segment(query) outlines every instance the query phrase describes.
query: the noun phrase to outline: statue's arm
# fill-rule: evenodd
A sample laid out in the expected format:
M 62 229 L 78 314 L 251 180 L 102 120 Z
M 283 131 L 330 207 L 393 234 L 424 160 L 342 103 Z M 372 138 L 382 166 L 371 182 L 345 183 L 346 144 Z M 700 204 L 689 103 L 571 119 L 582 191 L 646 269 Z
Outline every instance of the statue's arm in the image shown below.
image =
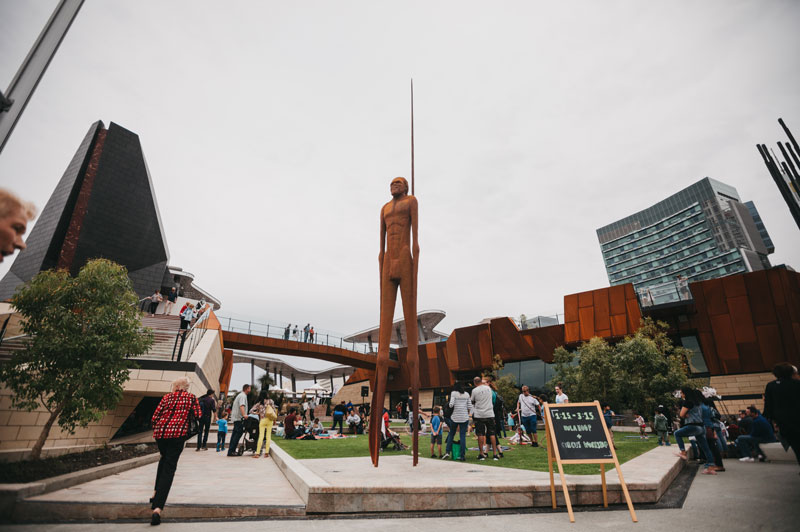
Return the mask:
M 382 274 L 385 250 L 386 236 L 386 224 L 384 216 L 384 210 L 385 209 L 381 208 L 380 217 L 380 240 L 379 263 L 379 274 Z
M 411 199 L 410 211 L 412 240 L 412 251 L 414 263 L 417 263 L 419 253 L 418 232 L 418 204 L 416 198 L 412 196 Z

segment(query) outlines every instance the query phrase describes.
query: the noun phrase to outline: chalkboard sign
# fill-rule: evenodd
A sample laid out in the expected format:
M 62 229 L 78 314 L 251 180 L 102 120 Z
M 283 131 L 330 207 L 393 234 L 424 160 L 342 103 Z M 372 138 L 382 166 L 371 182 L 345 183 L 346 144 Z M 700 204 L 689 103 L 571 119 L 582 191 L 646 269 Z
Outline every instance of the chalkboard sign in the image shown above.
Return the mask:
M 613 460 L 611 448 L 606 433 L 604 419 L 595 404 L 587 405 L 569 405 L 549 406 L 551 424 L 550 428 L 554 437 L 554 443 L 561 461 L 580 460 Z
M 557 465 L 570 522 L 575 521 L 563 467 L 563 463 L 598 463 L 600 467 L 601 482 L 604 507 L 608 507 L 608 499 L 605 472 L 605 464 L 614 464 L 633 523 L 637 519 L 629 493 L 623 477 L 610 435 L 606 428 L 599 401 L 591 403 L 556 404 L 544 403 L 543 407 L 546 426 L 548 465 L 552 506 L 555 510 L 557 504 L 553 466 L 554 460 Z

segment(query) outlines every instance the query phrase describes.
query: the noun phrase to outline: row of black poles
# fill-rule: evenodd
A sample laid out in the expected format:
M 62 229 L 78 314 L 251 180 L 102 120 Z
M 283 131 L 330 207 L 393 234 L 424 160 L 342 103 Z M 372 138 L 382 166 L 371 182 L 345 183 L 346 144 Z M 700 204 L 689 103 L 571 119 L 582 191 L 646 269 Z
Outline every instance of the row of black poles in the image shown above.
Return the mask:
M 796 223 L 800 229 L 800 203 L 798 203 L 796 194 L 800 195 L 800 157 L 800 147 L 783 120 L 779 117 L 778 121 L 789 139 L 789 143 L 777 142 L 778 146 L 784 160 L 780 160 L 763 144 L 758 144 L 757 148 L 766 166 L 783 197 Z

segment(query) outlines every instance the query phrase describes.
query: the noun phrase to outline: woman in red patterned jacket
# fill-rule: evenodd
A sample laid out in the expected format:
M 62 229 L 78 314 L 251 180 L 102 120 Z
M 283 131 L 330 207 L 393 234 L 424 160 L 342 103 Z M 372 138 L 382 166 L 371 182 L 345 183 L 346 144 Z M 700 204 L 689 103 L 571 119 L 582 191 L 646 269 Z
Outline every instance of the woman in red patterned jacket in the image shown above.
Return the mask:
M 181 377 L 172 382 L 172 392 L 164 396 L 157 407 L 152 418 L 152 424 L 154 428 L 154 437 L 161 455 L 158 466 L 153 497 L 150 499 L 152 511 L 151 526 L 160 524 L 162 510 L 164 506 L 173 481 L 179 457 L 185 446 L 186 436 L 188 429 L 190 411 L 198 419 L 203 415 L 196 397 L 187 391 L 190 383 L 186 377 Z

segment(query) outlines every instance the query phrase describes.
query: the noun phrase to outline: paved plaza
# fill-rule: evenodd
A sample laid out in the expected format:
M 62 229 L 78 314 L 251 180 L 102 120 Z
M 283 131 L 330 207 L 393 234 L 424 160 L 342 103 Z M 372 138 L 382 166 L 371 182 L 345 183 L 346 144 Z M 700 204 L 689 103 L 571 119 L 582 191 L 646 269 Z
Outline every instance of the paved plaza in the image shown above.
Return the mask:
M 716 476 L 696 475 L 682 507 L 665 509 L 657 505 L 639 505 L 636 509 L 640 523 L 632 524 L 626 508 L 617 506 L 609 510 L 576 508 L 576 523 L 570 525 L 563 507 L 555 514 L 547 510 L 524 511 L 504 510 L 450 512 L 433 510 L 409 513 L 406 517 L 393 514 L 365 517 L 283 517 L 181 521 L 170 508 L 170 503 L 223 506 L 244 498 L 258 498 L 263 506 L 301 505 L 297 495 L 270 460 L 245 457 L 228 459 L 219 455 L 211 456 L 188 449 L 179 466 L 176 483 L 165 513 L 162 529 L 191 531 L 252 530 L 348 531 L 373 530 L 389 531 L 400 530 L 485 528 L 523 530 L 543 527 L 566 526 L 566 530 L 639 529 L 673 531 L 678 528 L 697 530 L 796 530 L 796 523 L 800 521 L 800 477 L 797 465 L 792 463 L 743 463 L 733 460 L 726 462 L 727 471 Z M 146 502 L 155 472 L 154 464 L 73 488 L 87 498 L 138 502 L 147 515 Z M 37 530 L 79 532 L 113 529 L 117 532 L 140 529 L 150 525 L 143 519 L 137 522 L 130 521 L 63 524 L 40 524 L 4 526 L 0 530 L 32 531 Z M 232 462 L 236 464 L 225 475 L 220 467 Z M 505 471 L 513 477 L 518 471 L 495 468 L 498 473 Z

